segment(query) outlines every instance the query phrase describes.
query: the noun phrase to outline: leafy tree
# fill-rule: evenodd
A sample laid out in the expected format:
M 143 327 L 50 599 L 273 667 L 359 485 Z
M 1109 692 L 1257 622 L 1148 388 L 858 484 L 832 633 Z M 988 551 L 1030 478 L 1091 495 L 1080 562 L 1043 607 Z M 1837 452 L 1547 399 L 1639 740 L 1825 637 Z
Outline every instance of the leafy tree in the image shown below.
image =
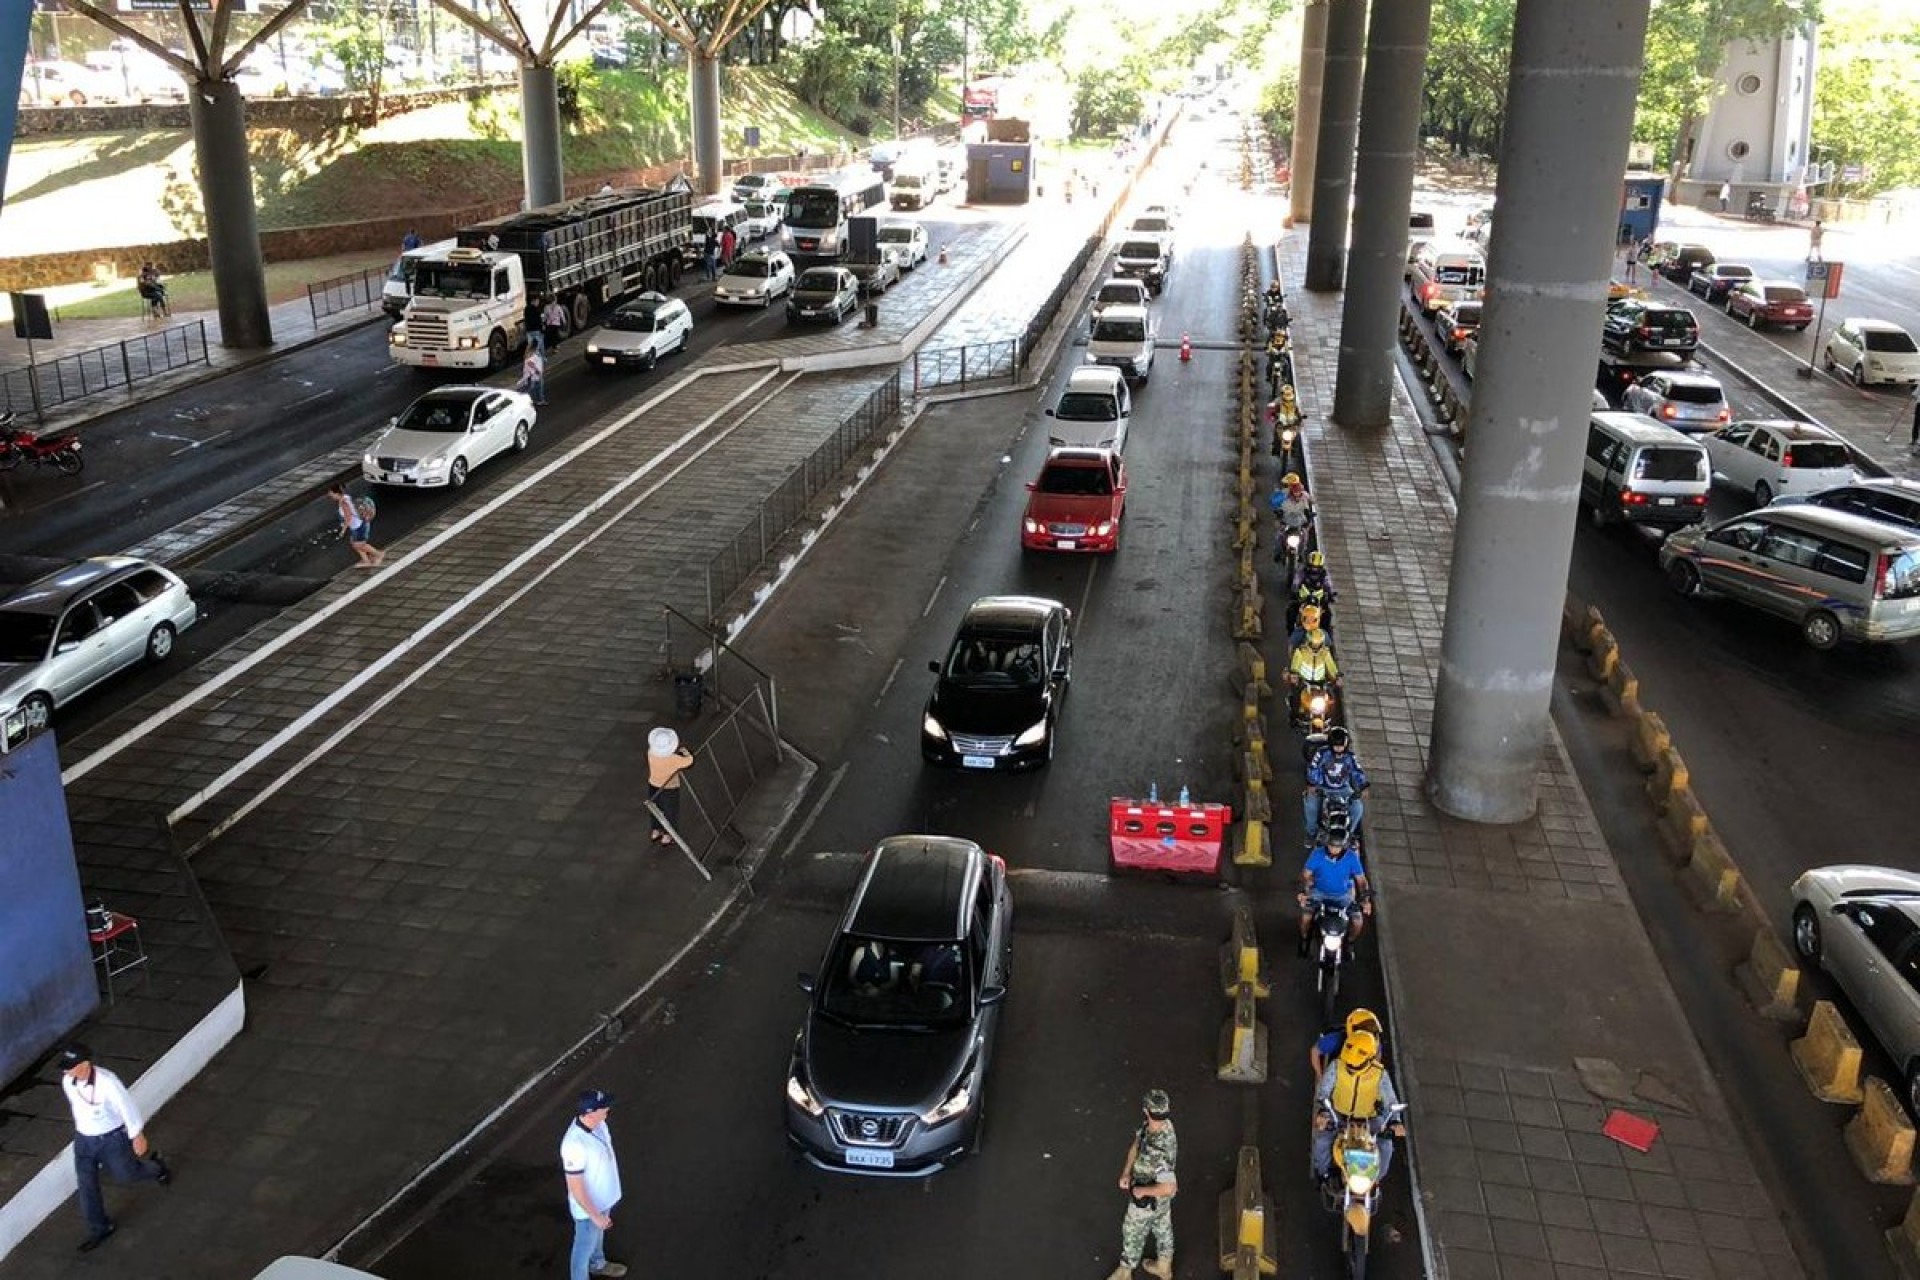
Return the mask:
M 1505 108 L 1513 27 L 1514 0 L 1435 0 L 1423 94 L 1422 134 L 1444 139 L 1456 155 L 1497 154 Z
M 1822 161 L 1836 163 L 1836 179 L 1826 190 L 1837 196 L 1864 195 L 1893 188 L 1920 185 L 1920 89 L 1910 75 L 1916 51 L 1910 43 L 1890 40 L 1833 52 L 1818 65 L 1812 130 L 1814 145 Z M 1858 166 L 1863 176 L 1851 184 L 1838 177 L 1849 166 Z
M 386 3 L 368 6 L 336 4 L 329 15 L 315 22 L 310 29 L 314 44 L 326 53 L 340 69 L 348 92 L 368 94 L 370 108 L 375 118 L 379 115 L 391 14 Z
M 1267 134 L 1278 149 L 1288 146 L 1294 132 L 1298 92 L 1298 66 L 1283 68 L 1261 91 L 1258 113 L 1265 126 Z
M 1075 78 L 1070 126 L 1075 137 L 1110 135 L 1132 128 L 1145 112 L 1145 68 L 1124 63 L 1116 69 L 1086 68 Z
M 1744 40 L 1772 40 L 1818 20 L 1821 0 L 1657 0 L 1651 11 L 1646 41 L 1647 57 L 1641 80 L 1639 117 L 1635 129 L 1635 140 L 1654 143 L 1677 180 L 1690 158 L 1698 122 L 1711 105 L 1716 82 L 1729 43 Z

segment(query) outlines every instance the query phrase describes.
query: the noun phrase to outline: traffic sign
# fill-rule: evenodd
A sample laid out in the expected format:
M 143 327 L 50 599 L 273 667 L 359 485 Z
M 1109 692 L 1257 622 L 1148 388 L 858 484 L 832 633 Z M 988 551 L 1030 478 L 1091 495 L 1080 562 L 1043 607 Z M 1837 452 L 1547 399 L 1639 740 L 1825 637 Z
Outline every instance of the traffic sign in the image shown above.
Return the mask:
M 1837 299 L 1840 295 L 1845 263 L 1810 260 L 1806 264 L 1805 280 L 1810 287 L 1815 288 L 1823 299 Z

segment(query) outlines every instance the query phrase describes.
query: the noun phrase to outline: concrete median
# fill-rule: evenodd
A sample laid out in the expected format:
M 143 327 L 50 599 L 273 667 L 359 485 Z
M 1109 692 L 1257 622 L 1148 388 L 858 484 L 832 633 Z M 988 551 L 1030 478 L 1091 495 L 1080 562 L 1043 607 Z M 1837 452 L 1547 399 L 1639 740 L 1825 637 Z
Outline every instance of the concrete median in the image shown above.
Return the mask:
M 1643 710 L 1633 723 L 1633 731 L 1630 743 L 1633 757 L 1643 772 L 1654 772 L 1662 753 L 1672 749 L 1672 738 L 1663 718 L 1657 713 Z
M 1234 999 L 1242 986 L 1251 986 L 1257 998 L 1265 998 L 1271 993 L 1267 967 L 1259 946 L 1251 909 L 1243 905 L 1235 910 L 1228 940 L 1221 948 L 1219 956 L 1223 995 Z
M 1884 1238 L 1890 1256 L 1901 1280 L 1920 1280 L 1920 1193 L 1916 1193 L 1909 1201 L 1907 1209 L 1900 1223 L 1886 1232 Z
M 1699 813 L 1697 802 L 1688 794 L 1687 799 L 1694 813 L 1699 814 L 1700 824 L 1694 835 L 1685 869 L 1689 881 L 1698 895 L 1702 908 L 1717 912 L 1738 912 L 1742 905 L 1742 878 L 1724 844 Z M 1670 804 L 1670 810 L 1678 810 L 1681 806 Z
M 1914 1181 L 1913 1164 L 1915 1137 L 1914 1125 L 1893 1089 L 1887 1082 L 1876 1077 L 1866 1081 L 1861 1109 L 1845 1127 L 1845 1143 L 1861 1172 L 1869 1180 L 1880 1185 L 1912 1185 Z
M 1736 977 L 1757 1011 L 1764 1017 L 1779 1021 L 1798 1020 L 1801 970 L 1795 959 L 1764 920 L 1756 930 L 1748 958 L 1736 968 Z
M 1219 1197 L 1219 1270 L 1237 1280 L 1251 1280 L 1277 1274 L 1277 1220 L 1273 1205 L 1262 1185 L 1257 1147 L 1249 1145 L 1239 1148 L 1234 1186 Z
M 1256 994 L 1252 986 L 1243 984 L 1236 991 L 1231 1019 L 1223 1026 L 1219 1040 L 1216 1079 L 1227 1083 L 1261 1084 L 1267 1081 L 1269 1060 L 1267 1027 L 1258 1019 Z
M 1697 838 L 1709 829 L 1709 821 L 1701 805 L 1689 788 L 1681 787 L 1669 791 L 1661 810 L 1662 827 L 1680 856 L 1691 858 Z
M 1804 1035 L 1790 1043 L 1790 1054 L 1803 1079 L 1815 1097 L 1826 1102 L 1847 1105 L 1859 1105 L 1864 1097 L 1860 1080 L 1862 1048 L 1833 1003 L 1822 1000 L 1814 1004 Z
M 1671 802 L 1676 792 L 1685 793 L 1690 791 L 1690 772 L 1684 760 L 1670 743 L 1652 759 L 1652 777 L 1647 781 L 1647 791 L 1657 807 L 1664 807 Z

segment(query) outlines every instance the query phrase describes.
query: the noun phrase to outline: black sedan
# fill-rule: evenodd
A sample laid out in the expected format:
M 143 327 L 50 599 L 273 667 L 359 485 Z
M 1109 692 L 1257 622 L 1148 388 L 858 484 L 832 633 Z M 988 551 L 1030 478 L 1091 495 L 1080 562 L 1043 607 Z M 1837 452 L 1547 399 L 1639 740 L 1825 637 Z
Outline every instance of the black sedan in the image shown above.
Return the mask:
M 935 765 L 985 771 L 1035 768 L 1045 765 L 1053 756 L 1058 718 L 1067 691 L 1071 666 L 1071 612 L 1062 602 L 1038 597 L 999 596 L 978 599 L 968 608 L 945 660 L 928 664 L 939 678 L 924 711 L 921 740 L 923 758 Z
M 858 308 L 860 292 L 856 277 L 845 268 L 822 266 L 805 269 L 790 292 L 787 303 L 787 319 L 790 324 L 802 321 L 824 321 L 837 325 Z
M 1688 280 L 1689 291 L 1711 302 L 1722 302 L 1730 290 L 1753 278 L 1753 268 L 1745 264 L 1715 261 L 1694 270 Z

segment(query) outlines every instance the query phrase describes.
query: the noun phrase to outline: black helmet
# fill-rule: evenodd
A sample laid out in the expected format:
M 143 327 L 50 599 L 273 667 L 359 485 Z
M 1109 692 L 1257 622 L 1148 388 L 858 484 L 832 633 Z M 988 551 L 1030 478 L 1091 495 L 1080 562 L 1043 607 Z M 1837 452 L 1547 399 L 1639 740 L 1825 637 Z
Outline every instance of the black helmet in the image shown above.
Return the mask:
M 1348 748 L 1351 744 L 1351 733 L 1345 726 L 1337 725 L 1328 730 L 1327 742 L 1330 747 L 1337 748 Z

